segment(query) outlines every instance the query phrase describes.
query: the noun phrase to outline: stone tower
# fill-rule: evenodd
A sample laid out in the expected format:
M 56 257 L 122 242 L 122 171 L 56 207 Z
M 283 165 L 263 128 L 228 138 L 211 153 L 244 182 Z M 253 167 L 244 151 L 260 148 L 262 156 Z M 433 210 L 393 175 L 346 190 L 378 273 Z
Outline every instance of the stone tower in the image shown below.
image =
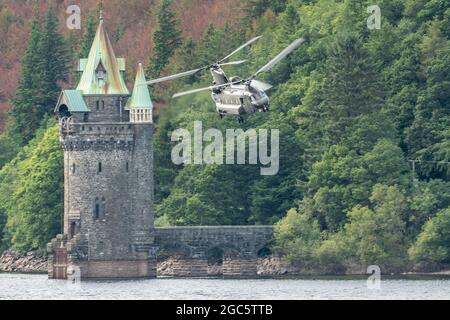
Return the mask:
M 66 278 L 74 272 L 81 272 L 81 278 L 141 278 L 156 276 L 156 260 L 153 253 L 154 235 L 153 189 L 152 104 L 147 86 L 138 84 L 145 81 L 142 65 L 138 67 L 135 85 L 131 98 L 124 80 L 125 60 L 121 58 L 116 58 L 101 17 L 95 39 L 87 59 L 80 59 L 79 70 L 82 74 L 76 90 L 64 90 L 61 94 L 55 110 L 60 122 L 60 139 L 64 154 L 64 234 L 58 236 L 48 245 L 49 257 L 49 278 Z

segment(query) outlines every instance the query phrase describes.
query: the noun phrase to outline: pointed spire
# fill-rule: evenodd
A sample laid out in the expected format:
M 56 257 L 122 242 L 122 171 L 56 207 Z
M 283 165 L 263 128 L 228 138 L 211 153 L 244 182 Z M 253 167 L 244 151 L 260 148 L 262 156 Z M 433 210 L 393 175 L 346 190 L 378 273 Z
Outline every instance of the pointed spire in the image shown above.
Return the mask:
M 153 109 L 153 105 L 147 85 L 144 84 L 146 81 L 144 70 L 142 63 L 139 63 L 133 91 L 132 96 L 128 103 L 128 108 L 133 109 Z
M 77 88 L 77 90 L 81 90 L 85 94 L 117 94 L 128 95 L 129 93 L 122 75 L 121 73 L 124 69 L 124 59 L 117 59 L 115 55 L 107 33 L 104 27 L 103 20 L 103 5 L 100 1 L 100 21 L 88 58 L 80 62 L 80 65 L 83 65 L 83 73 Z
M 99 18 L 101 24 L 104 20 L 103 5 L 103 0 L 100 0 L 99 3 Z

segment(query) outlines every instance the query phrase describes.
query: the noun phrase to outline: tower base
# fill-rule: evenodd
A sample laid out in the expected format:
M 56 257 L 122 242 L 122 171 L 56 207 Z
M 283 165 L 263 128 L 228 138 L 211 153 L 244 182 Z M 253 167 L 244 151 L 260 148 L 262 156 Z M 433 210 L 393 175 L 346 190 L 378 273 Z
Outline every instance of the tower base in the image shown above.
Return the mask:
M 156 278 L 156 260 L 137 260 L 103 261 L 95 261 L 91 260 L 89 261 L 77 261 L 74 265 L 80 268 L 81 279 L 129 279 Z
M 68 239 L 66 235 L 59 235 L 48 244 L 47 249 L 49 254 L 48 261 L 48 279 L 69 279 L 73 280 L 78 279 L 135 279 L 156 278 L 157 273 L 156 270 L 157 265 L 156 258 L 149 254 L 147 258 L 139 257 L 135 259 L 109 260 L 94 260 L 80 259 L 73 249 L 76 248 L 76 239 Z

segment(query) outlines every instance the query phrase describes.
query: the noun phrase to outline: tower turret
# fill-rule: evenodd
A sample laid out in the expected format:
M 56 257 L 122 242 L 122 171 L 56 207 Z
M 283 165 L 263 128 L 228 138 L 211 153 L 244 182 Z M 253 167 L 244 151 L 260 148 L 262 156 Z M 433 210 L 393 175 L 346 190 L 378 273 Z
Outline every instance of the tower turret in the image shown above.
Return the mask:
M 151 98 L 149 92 L 148 87 L 144 84 L 146 80 L 143 67 L 141 63 L 139 63 L 136 77 L 133 92 L 131 97 L 128 102 L 127 107 L 130 111 L 130 121 L 134 123 L 152 123 L 152 114 L 153 106 Z

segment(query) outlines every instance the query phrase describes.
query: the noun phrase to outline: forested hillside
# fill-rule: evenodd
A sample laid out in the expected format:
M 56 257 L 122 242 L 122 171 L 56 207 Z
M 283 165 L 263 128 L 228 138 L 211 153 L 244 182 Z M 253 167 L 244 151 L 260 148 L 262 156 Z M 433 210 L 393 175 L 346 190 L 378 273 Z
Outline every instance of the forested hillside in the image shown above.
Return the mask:
M 369 30 L 366 24 L 371 1 L 339 0 L 239 0 L 239 15 L 228 9 L 234 20 L 220 16 L 219 23 L 200 32 L 189 32 L 186 22 L 174 23 L 177 19 L 195 19 L 191 15 L 194 10 L 181 10 L 180 3 L 191 3 L 186 0 L 165 6 L 158 3 L 159 12 L 154 12 L 153 29 L 165 32 L 155 32 L 148 51 L 130 47 L 126 51 L 118 40 L 116 46 L 120 55 L 136 57 L 146 62 L 149 77 L 187 70 L 213 62 L 227 54 L 251 36 L 262 35 L 261 39 L 237 57 L 249 60 L 244 66 L 226 68 L 227 73 L 249 76 L 295 39 L 303 36 L 308 41 L 263 79 L 275 86 L 271 91 L 271 112 L 251 115 L 242 126 L 233 118 L 219 119 L 209 93 L 188 96 L 175 100 L 168 99 L 175 91 L 211 85 L 210 74 L 203 75 L 157 86 L 152 90 L 153 98 L 163 106 L 156 120 L 155 148 L 157 217 L 158 225 L 233 224 L 276 224 L 276 251 L 306 270 L 337 273 L 372 264 L 380 265 L 383 271 L 431 270 L 448 267 L 450 262 L 450 4 L 444 0 L 378 0 L 382 16 L 381 29 Z M 17 126 L 23 114 L 19 107 L 30 101 L 18 104 L 10 133 L 3 136 L 0 146 L 0 198 L 0 226 L 3 231 L 3 247 L 14 246 L 23 250 L 42 247 L 58 228 L 61 208 L 60 194 L 61 176 L 60 151 L 55 146 L 57 139 L 51 120 L 38 116 L 30 120 L 36 128 L 30 132 L 28 125 Z M 196 165 L 174 166 L 170 159 L 172 131 L 179 128 L 192 130 L 194 121 L 202 120 L 204 128 L 264 128 L 280 130 L 280 170 L 276 176 L 260 176 L 258 165 Z M 27 96 L 19 93 L 21 86 L 27 88 L 23 73 L 15 99 Z M 107 9 L 108 17 L 124 13 Z M 60 83 L 55 74 L 51 82 Z M 33 44 L 31 35 L 28 52 Z
M 25 52 L 30 35 L 29 29 L 34 10 L 38 11 L 42 18 L 45 14 L 48 3 L 53 5 L 59 22 L 57 27 L 66 40 L 68 47 L 72 52 L 68 70 L 74 73 L 79 54 L 83 49 L 83 36 L 92 24 L 95 30 L 98 19 L 98 0 L 83 0 L 74 2 L 69 0 L 27 0 L 23 1 L 11 0 L 0 0 L 0 84 L 0 133 L 4 129 L 7 119 L 7 111 L 11 109 L 10 100 L 14 95 L 20 75 L 21 63 L 21 58 Z M 153 51 L 152 35 L 157 27 L 157 19 L 159 0 L 104 0 L 105 18 L 107 22 L 107 28 L 115 49 L 116 55 L 127 58 L 128 71 L 127 80 L 131 82 L 134 78 L 134 68 L 140 62 L 147 62 Z M 242 16 L 238 8 L 246 4 L 239 0 L 215 1 L 193 0 L 178 0 L 173 3 L 172 7 L 180 22 L 179 26 L 184 37 L 192 37 L 197 40 L 211 24 L 220 27 L 224 26 L 227 21 L 232 24 Z M 65 23 L 69 16 L 66 11 L 69 6 L 74 3 L 80 6 L 82 20 L 81 29 L 69 30 Z M 69 79 L 69 85 L 74 83 L 75 79 Z

